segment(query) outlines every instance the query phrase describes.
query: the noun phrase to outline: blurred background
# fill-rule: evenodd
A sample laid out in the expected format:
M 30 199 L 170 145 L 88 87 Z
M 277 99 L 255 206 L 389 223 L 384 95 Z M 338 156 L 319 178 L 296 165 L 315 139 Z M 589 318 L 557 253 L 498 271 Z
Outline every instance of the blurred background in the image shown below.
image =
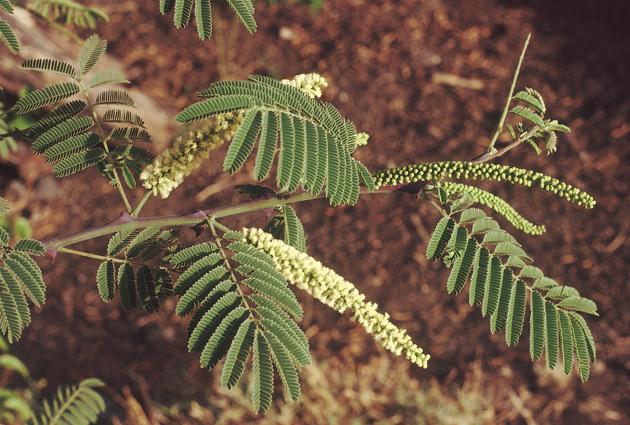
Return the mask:
M 287 405 L 279 392 L 272 411 L 265 417 L 252 416 L 245 392 L 220 390 L 217 375 L 198 369 L 196 357 L 185 352 L 185 322 L 176 317 L 172 300 L 157 315 L 124 312 L 116 301 L 103 305 L 94 285 L 97 262 L 60 256 L 53 265 L 41 260 L 49 287 L 48 301 L 13 350 L 29 367 L 32 375 L 53 386 L 95 376 L 105 381 L 115 423 L 128 424 L 547 424 L 630 424 L 630 296 L 627 287 L 630 270 L 628 195 L 630 191 L 630 53 L 630 2 L 610 0 L 509 1 L 489 0 L 334 0 L 318 4 L 257 2 L 258 33 L 251 37 L 231 21 L 233 15 L 219 3 L 213 40 L 200 42 L 193 27 L 176 31 L 169 17 L 160 16 L 156 0 L 102 0 L 97 4 L 111 16 L 97 31 L 110 42 L 110 61 L 123 68 L 148 105 L 143 117 L 153 116 L 154 150 L 166 147 L 176 133 L 173 116 L 196 98 L 194 93 L 221 78 L 243 78 L 254 72 L 282 78 L 309 71 L 324 74 L 330 84 L 324 95 L 371 137 L 369 145 L 358 150 L 357 157 L 372 169 L 423 161 L 472 158 L 483 151 L 496 125 L 522 44 L 530 31 L 533 35 L 518 87 L 536 87 L 547 101 L 549 115 L 569 125 L 573 131 L 560 139 L 558 153 L 547 158 L 523 147 L 503 157 L 500 162 L 544 171 L 592 193 L 599 203 L 594 210 L 583 210 L 549 195 L 517 187 L 489 185 L 531 219 L 547 224 L 548 233 L 539 237 L 523 236 L 518 239 L 549 276 L 571 284 L 599 304 L 600 317 L 590 321 L 600 352 L 588 383 L 530 360 L 526 342 L 508 350 L 501 335 L 490 335 L 487 321 L 463 299 L 445 295 L 446 271 L 423 258 L 427 239 L 438 218 L 429 206 L 401 194 L 363 199 L 355 206 L 334 209 L 319 201 L 296 206 L 310 238 L 310 253 L 352 281 L 432 354 L 430 368 L 422 371 L 378 348 L 359 326 L 301 294 L 306 314 L 302 324 L 310 340 L 315 364 L 305 370 L 301 402 Z M 117 193 L 93 171 L 60 181 L 53 178 L 50 167 L 23 147 L 0 163 L 0 192 L 16 202 L 20 214 L 12 222 L 29 219 L 36 238 L 44 238 L 112 220 L 119 215 Z M 220 153 L 165 201 L 150 200 L 145 214 L 175 214 L 237 201 L 232 185 L 247 180 L 247 172 L 231 177 L 220 173 Z M 0 84 L 14 97 L 27 84 L 36 84 L 15 67 L 16 62 L 3 50 L 0 59 Z M 50 38 L 47 50 L 74 54 L 79 48 L 70 38 Z M 266 216 L 254 214 L 231 221 L 227 225 L 263 225 Z M 31 27 L 33 40 L 56 31 L 34 22 Z M 84 250 L 103 251 L 105 240 L 83 244 Z

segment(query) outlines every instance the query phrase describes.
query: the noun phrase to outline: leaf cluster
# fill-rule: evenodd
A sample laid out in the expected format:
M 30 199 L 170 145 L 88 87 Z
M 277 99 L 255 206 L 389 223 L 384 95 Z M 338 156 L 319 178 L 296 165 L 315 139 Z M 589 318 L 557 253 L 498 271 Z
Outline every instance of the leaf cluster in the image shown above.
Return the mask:
M 144 127 L 144 122 L 136 113 L 128 110 L 135 107 L 133 101 L 127 93 L 117 88 L 107 88 L 111 85 L 129 83 L 120 71 L 111 69 L 92 71 L 106 51 L 107 43 L 96 35 L 91 35 L 82 46 L 76 65 L 54 59 L 34 59 L 25 61 L 22 65 L 24 69 L 41 72 L 52 72 L 66 77 L 68 81 L 58 83 L 33 91 L 18 101 L 13 108 L 16 113 L 25 114 L 50 105 L 58 104 L 55 108 L 45 114 L 22 134 L 32 141 L 32 149 L 45 157 L 46 161 L 54 164 L 53 170 L 58 177 L 65 177 L 82 171 L 95 165 L 100 172 L 114 181 L 113 170 L 120 171 L 128 187 L 135 187 L 136 177 L 144 166 L 152 160 L 152 154 L 136 143 L 150 141 L 150 136 Z M 90 91 L 99 88 L 94 101 L 90 96 Z
M 296 400 L 300 397 L 299 368 L 310 363 L 308 343 L 304 334 L 294 320 L 302 318 L 302 308 L 290 289 L 286 280 L 276 269 L 272 259 L 264 252 L 245 242 L 244 236 L 237 232 L 229 232 L 211 242 L 206 242 L 183 249 L 170 258 L 172 266 L 182 271 L 173 289 L 180 298 L 176 310 L 177 314 L 184 316 L 193 313 L 188 329 L 188 351 L 200 353 L 200 366 L 212 369 L 225 357 L 220 379 L 223 386 L 231 388 L 237 384 L 251 356 L 252 406 L 258 412 L 265 412 L 271 406 L 274 383 L 274 369 L 278 374 L 290 399 Z
M 511 98 L 514 105 L 509 111 L 518 121 L 513 124 L 507 124 L 508 130 L 513 141 L 521 139 L 529 145 L 540 155 L 544 148 L 548 154 L 556 152 L 558 138 L 557 133 L 566 133 L 570 131 L 569 127 L 560 123 L 556 120 L 545 118 L 547 110 L 543 97 L 539 92 L 532 88 L 528 88 L 518 92 Z
M 585 381 L 589 378 L 591 364 L 596 358 L 595 343 L 588 325 L 580 313 L 597 315 L 597 307 L 593 301 L 580 295 L 575 288 L 561 284 L 543 274 L 541 270 L 531 264 L 532 260 L 513 236 L 501 229 L 496 221 L 477 208 L 463 209 L 457 220 L 453 214 L 443 217 L 438 223 L 429 240 L 426 255 L 428 260 L 441 260 L 451 271 L 447 281 L 447 293 L 459 294 L 469 282 L 469 304 L 480 307 L 482 315 L 490 318 L 490 332 L 504 331 L 507 344 L 512 347 L 517 344 L 523 331 L 527 304 L 530 308 L 529 323 L 529 340 L 530 354 L 533 360 L 541 358 L 544 352 L 548 367 L 554 368 L 562 354 L 564 373 L 571 374 L 574 357 L 577 361 L 580 378 Z
M 127 309 L 133 309 L 140 305 L 147 312 L 151 313 L 159 310 L 160 302 L 172 293 L 172 280 L 167 263 L 167 259 L 177 248 L 177 232 L 173 230 L 162 230 L 158 227 L 148 227 L 142 230 L 122 231 L 115 234 L 109 241 L 107 248 L 108 259 L 101 263 L 97 271 L 96 278 L 98 291 L 103 301 L 111 301 L 119 292 L 122 305 Z
M 173 20 L 176 27 L 181 28 L 186 27 L 194 14 L 195 21 L 199 38 L 203 40 L 211 37 L 213 29 L 212 12 L 212 4 L 211 0 L 159 0 L 159 6 L 161 14 L 173 14 Z M 249 33 L 254 33 L 257 28 L 256 22 L 254 18 L 254 0 L 225 0 Z
M 44 247 L 39 241 L 28 239 L 21 240 L 12 246 L 9 245 L 10 239 L 9 235 L 4 229 L 0 228 L 0 330 L 7 338 L 9 342 L 17 341 L 21 336 L 24 329 L 31 321 L 31 314 L 29 302 L 40 307 L 45 301 L 45 286 L 42 273 L 39 267 L 31 257 L 44 254 Z M 0 198 L 0 215 L 4 215 L 9 210 L 10 206 L 4 198 Z
M 354 124 L 341 116 L 338 110 L 331 104 L 310 98 L 298 89 L 265 76 L 252 76 L 246 81 L 222 81 L 214 84 L 199 94 L 207 99 L 189 106 L 178 115 L 177 121 L 185 123 L 232 111 L 242 111 L 245 115 L 230 145 L 223 164 L 224 170 L 233 174 L 242 168 L 258 143 L 254 171 L 255 178 L 261 182 L 269 176 L 277 153 L 278 158 L 276 182 L 281 191 L 293 192 L 301 187 L 314 194 L 324 193 L 332 205 L 353 204 L 358 200 L 361 181 L 369 188 L 374 188 L 373 179 L 366 167 L 352 156 L 357 146 L 357 133 Z

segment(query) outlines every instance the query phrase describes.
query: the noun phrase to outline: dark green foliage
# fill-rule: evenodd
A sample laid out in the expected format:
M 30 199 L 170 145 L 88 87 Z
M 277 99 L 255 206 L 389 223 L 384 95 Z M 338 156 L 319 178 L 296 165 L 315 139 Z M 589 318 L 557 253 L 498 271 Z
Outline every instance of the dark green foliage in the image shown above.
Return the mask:
M 150 134 L 143 128 L 144 122 L 140 116 L 125 109 L 104 109 L 101 116 L 98 109 L 112 105 L 120 107 L 134 107 L 133 100 L 123 91 L 116 89 L 107 89 L 97 94 L 95 103 L 74 100 L 61 104 L 38 120 L 24 132 L 25 136 L 33 140 L 32 147 L 36 153 L 43 154 L 48 162 L 54 163 L 54 172 L 59 177 L 66 177 L 94 166 L 114 183 L 119 184 L 113 171 L 119 171 L 128 186 L 135 187 L 135 181 L 143 166 L 153 159 L 148 151 L 133 145 L 133 141 L 150 141 Z M 17 114 L 24 114 L 78 95 L 90 95 L 80 87 L 89 89 L 110 84 L 128 83 L 123 74 L 116 70 L 93 70 L 105 53 L 108 42 L 93 34 L 84 42 L 75 65 L 53 59 L 36 59 L 24 61 L 22 67 L 29 70 L 57 73 L 72 80 L 33 91 L 17 102 L 13 109 Z
M 263 412 L 270 407 L 273 391 L 273 364 L 275 364 L 286 391 L 294 401 L 299 397 L 300 390 L 298 368 L 309 363 L 308 343 L 303 333 L 290 317 L 301 318 L 302 309 L 283 276 L 278 273 L 271 257 L 253 246 L 241 241 L 244 236 L 233 232 L 217 238 L 216 244 L 207 242 L 179 251 L 171 257 L 171 264 L 182 271 L 175 285 L 176 293 L 181 295 L 176 311 L 181 315 L 193 313 L 189 329 L 189 349 L 200 353 L 200 363 L 202 367 L 212 368 L 225 356 L 221 379 L 222 385 L 230 388 L 236 385 L 244 370 L 248 358 L 252 354 L 252 404 L 256 411 Z
M 574 355 L 577 360 L 581 379 L 588 380 L 590 364 L 596 357 L 594 340 L 586 322 L 579 313 L 597 315 L 597 307 L 593 301 L 580 296 L 576 288 L 560 285 L 554 280 L 543 275 L 541 270 L 530 264 L 531 259 L 515 239 L 501 229 L 496 222 L 488 217 L 480 209 L 471 208 L 461 211 L 458 222 L 451 216 L 442 217 L 428 242 L 427 259 L 441 260 L 452 269 L 447 284 L 448 293 L 460 293 L 466 281 L 470 280 L 469 301 L 471 305 L 481 304 L 482 315 L 490 317 L 490 327 L 492 332 L 505 330 L 506 343 L 512 347 L 518 343 L 524 324 L 528 293 L 530 293 L 529 339 L 530 353 L 533 360 L 540 359 L 545 352 L 548 366 L 553 368 L 556 364 L 561 349 L 563 356 L 565 373 L 571 373 Z
M 56 395 L 53 399 L 44 402 L 43 412 L 29 421 L 29 425 L 85 425 L 94 424 L 98 421 L 100 414 L 104 412 L 106 407 L 105 402 L 102 397 L 95 389 L 104 387 L 104 383 L 99 380 L 94 378 L 82 380 L 78 385 L 62 387 L 58 390 Z
M 0 228 L 0 332 L 11 342 L 19 340 L 25 327 L 31 323 L 31 316 L 29 301 L 36 306 L 42 306 L 45 302 L 45 295 L 46 289 L 41 271 L 37 263 L 30 257 L 44 254 L 45 249 L 41 242 L 30 239 L 19 240 L 14 246 L 9 246 L 10 236 L 5 230 Z M 4 216 L 10 209 L 10 203 L 0 196 L 0 217 Z
M 276 208 L 276 214 L 265 227 L 265 231 L 272 234 L 275 238 L 283 240 L 286 243 L 301 251 L 306 252 L 307 244 L 307 237 L 303 226 L 293 207 L 287 205 Z
M 526 89 L 515 94 L 511 99 L 516 104 L 509 110 L 517 119 L 516 123 L 507 125 L 510 135 L 514 141 L 521 140 L 529 145 L 535 150 L 537 154 L 541 154 L 543 149 L 549 154 L 556 152 L 558 137 L 556 133 L 566 133 L 570 131 L 569 127 L 559 123 L 558 121 L 545 118 L 546 108 L 542 95 L 537 91 L 527 87 Z
M 36 0 L 38 1 L 28 2 L 26 6 L 32 12 L 51 22 L 63 24 L 80 28 L 96 29 L 98 23 L 109 20 L 108 15 L 101 9 L 94 7 L 84 5 L 75 0 Z
M 199 38 L 203 40 L 208 39 L 212 36 L 213 27 L 212 18 L 212 4 L 211 0 L 159 0 L 159 9 L 162 14 L 168 14 L 173 13 L 174 24 L 178 28 L 186 27 L 190 21 L 194 10 L 195 21 Z M 225 0 L 234 12 L 237 17 L 249 33 L 255 33 L 257 26 L 254 17 L 254 4 L 253 0 Z
M 0 39 L 10 52 L 14 54 L 18 53 L 20 49 L 20 44 L 17 38 L 13 29 L 2 19 L 0 14 Z M 15 13 L 14 12 L 14 8 L 10 0 L 0 0 L 0 12 L 11 14 Z
M 108 255 L 111 259 L 101 263 L 98 269 L 96 279 L 99 293 L 104 301 L 112 300 L 116 292 L 120 293 L 121 301 L 124 308 L 133 310 L 139 303 L 144 310 L 150 313 L 159 310 L 160 301 L 171 294 L 171 282 L 167 260 L 176 246 L 176 239 L 177 233 L 173 231 L 162 231 L 157 227 L 149 227 L 139 231 L 122 231 L 115 234 L 108 242 L 107 251 Z
M 310 98 L 298 89 L 268 77 L 252 76 L 246 81 L 220 81 L 201 92 L 200 96 L 208 98 L 188 107 L 179 114 L 178 121 L 187 123 L 227 112 L 242 111 L 244 116 L 225 157 L 224 169 L 232 173 L 241 169 L 258 144 L 254 173 L 258 181 L 267 178 L 271 170 L 276 148 L 278 147 L 278 167 L 276 182 L 281 190 L 290 192 L 303 188 L 314 194 L 320 194 L 323 190 L 332 205 L 353 204 L 358 200 L 361 180 L 370 188 L 374 187 L 372 176 L 352 155 L 356 148 L 357 139 L 356 130 L 351 122 L 343 118 L 331 104 Z

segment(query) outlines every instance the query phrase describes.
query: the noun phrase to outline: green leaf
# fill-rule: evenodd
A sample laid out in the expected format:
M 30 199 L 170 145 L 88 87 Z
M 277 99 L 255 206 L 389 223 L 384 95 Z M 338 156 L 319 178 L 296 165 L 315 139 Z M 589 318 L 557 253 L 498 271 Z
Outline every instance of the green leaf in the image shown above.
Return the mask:
M 495 312 L 498 304 L 501 291 L 501 287 L 503 272 L 503 268 L 499 259 L 495 256 L 491 256 L 489 269 L 484 287 L 484 294 L 482 304 L 482 316 L 491 315 Z
M 77 116 L 68 119 L 54 126 L 37 137 L 34 141 L 32 145 L 33 150 L 38 153 L 42 153 L 49 148 L 57 143 L 69 138 L 80 134 L 91 128 L 95 124 L 92 118 L 88 116 Z
M 579 297 L 579 292 L 575 288 L 565 285 L 560 286 L 555 286 L 548 290 L 546 294 L 546 298 L 555 299 L 560 300 L 572 297 Z
M 87 88 L 93 88 L 111 84 L 129 84 L 130 82 L 126 78 L 122 71 L 114 69 L 108 69 L 104 70 L 101 70 L 94 72 L 87 85 Z
M 80 91 L 80 87 L 76 83 L 70 82 L 64 82 L 33 91 L 22 98 L 13 106 L 13 111 L 18 114 L 25 114 L 40 108 L 44 106 L 49 105 L 70 97 L 76 94 Z
M 260 131 L 261 117 L 259 111 L 252 109 L 247 112 L 230 145 L 224 161 L 223 167 L 224 171 L 228 171 L 233 174 L 241 168 L 253 151 L 254 145 Z
M 212 23 L 211 4 L 211 0 L 195 0 L 195 11 L 196 25 L 198 33 L 199 39 L 204 40 L 210 38 L 212 35 Z
M 242 322 L 247 314 L 247 310 L 240 306 L 235 308 L 223 317 L 220 323 L 209 338 L 202 351 L 200 358 L 200 363 L 201 367 L 214 367 L 223 356 L 228 349 L 229 345 L 229 341 L 233 338 L 233 334 L 236 333 Z
M 300 397 L 301 389 L 300 390 L 299 376 L 295 366 L 292 361 L 288 352 L 284 345 L 272 334 L 266 334 L 266 339 L 269 344 L 276 368 L 282 380 L 285 391 L 293 401 L 297 401 Z
M 0 8 L 9 14 L 13 14 L 14 13 L 14 9 L 12 4 L 10 0 L 0 0 Z
M 261 135 L 255 162 L 254 175 L 257 180 L 264 180 L 269 175 L 275 154 L 277 139 L 278 124 L 277 123 L 277 117 L 273 112 L 267 111 L 269 112 L 262 112 L 261 127 Z
M 557 363 L 559 352 L 559 344 L 558 313 L 557 309 L 550 301 L 545 301 L 545 345 L 546 361 L 549 368 L 554 369 Z
M 17 373 L 24 378 L 29 378 L 30 375 L 28 369 L 20 359 L 12 355 L 8 354 L 0 354 L 0 370 L 2 369 Z
M 113 261 L 105 261 L 100 264 L 96 274 L 98 292 L 102 300 L 106 302 L 111 301 L 115 295 L 116 289 L 116 273 L 115 266 Z
M 430 238 L 427 246 L 426 257 L 429 260 L 433 260 L 440 259 L 444 253 L 448 242 L 454 229 L 455 223 L 453 219 L 449 217 L 443 217 L 438 223 Z
M 568 310 L 577 311 L 589 314 L 598 316 L 596 303 L 591 300 L 587 298 L 576 296 L 570 296 L 565 298 L 559 302 L 558 307 Z
M 86 152 L 93 149 L 102 142 L 101 141 L 98 135 L 92 132 L 84 133 L 70 137 L 47 148 L 44 152 L 44 156 L 48 162 L 57 162 L 70 157 L 75 154 Z
M 79 69 L 80 72 L 83 76 L 91 70 L 105 53 L 107 46 L 107 41 L 100 38 L 97 34 L 93 34 L 86 40 L 82 46 L 78 57 Z
M 121 105 L 134 107 L 135 105 L 133 100 L 129 94 L 123 90 L 115 90 L 111 89 L 100 92 L 97 96 L 94 104 L 95 106 L 104 105 Z
M 193 4 L 193 0 L 175 0 L 174 13 L 174 23 L 177 28 L 182 28 L 187 26 L 191 16 Z
M 43 255 L 46 251 L 44 245 L 39 241 L 31 239 L 22 239 L 16 243 L 14 247 L 16 250 L 24 252 L 30 255 Z
M 243 373 L 247 359 L 254 341 L 255 324 L 247 318 L 240 326 L 231 344 L 226 356 L 221 375 L 221 385 L 232 389 L 238 382 Z
M 539 127 L 544 127 L 545 124 L 542 118 L 533 110 L 525 106 L 517 105 L 510 110 L 510 112 L 530 122 Z
M 578 313 L 570 312 L 569 314 L 572 321 L 576 321 L 581 326 L 585 336 L 589 352 L 590 359 L 592 362 L 596 361 L 596 348 L 595 341 L 591 332 L 584 318 Z
M 509 312 L 510 301 L 514 277 L 512 273 L 509 269 L 504 269 L 503 276 L 502 274 L 501 290 L 496 311 L 491 315 L 490 328 L 492 333 L 504 330 Z
M 489 251 L 485 248 L 482 247 L 477 249 L 473 263 L 473 269 L 470 282 L 469 297 L 469 303 L 471 306 L 482 302 L 485 291 L 485 283 L 488 275 L 490 262 L 489 257 L 490 256 Z
M 37 264 L 25 253 L 17 251 L 13 251 L 4 260 L 5 266 L 10 270 L 30 299 L 35 305 L 39 306 L 45 303 L 45 292 L 46 288 L 43 279 L 42 273 Z
M 284 235 L 285 243 L 290 245 L 303 252 L 306 252 L 307 243 L 305 231 L 303 226 L 293 207 L 289 205 L 282 206 L 285 227 Z
M 229 112 L 241 109 L 244 109 L 256 106 L 256 99 L 250 96 L 233 95 L 231 96 L 223 96 L 219 98 L 213 98 L 198 102 L 184 109 L 176 118 L 177 122 L 184 123 L 204 119 L 213 115 L 225 112 Z
M 146 266 L 140 266 L 136 273 L 136 283 L 139 300 L 145 311 L 151 313 L 159 310 L 159 304 L 158 295 L 156 291 L 154 276 L 150 268 Z
M 580 376 L 582 382 L 586 382 L 588 380 L 590 373 L 590 356 L 585 334 L 581 324 L 570 315 L 569 317 L 571 321 L 573 333 L 573 340 L 578 361 L 578 368 Z
M 508 346 L 515 346 L 518 342 L 522 333 L 525 315 L 527 291 L 526 286 L 521 280 L 517 280 L 516 284 L 512 286 L 507 314 L 506 329 L 505 335 Z
M 562 310 L 558 310 L 559 315 L 560 333 L 560 338 L 562 345 L 564 372 L 567 375 L 571 373 L 573 366 L 573 328 L 568 313 Z
M 454 293 L 458 294 L 463 288 L 471 271 L 474 259 L 478 249 L 478 246 L 476 242 L 473 238 L 468 238 L 465 250 L 454 262 L 452 269 L 447 282 L 447 291 L 449 294 Z M 460 227 L 459 229 L 464 229 Z
M 11 53 L 16 54 L 20 51 L 20 44 L 16 36 L 14 31 L 12 29 L 4 20 L 0 19 L 0 39 L 3 43 L 8 48 Z
M 74 67 L 70 64 L 66 62 L 53 59 L 31 59 L 23 62 L 21 66 L 25 69 L 30 70 L 44 72 L 50 72 L 60 74 L 72 78 L 76 78 L 76 71 Z
M 101 162 L 105 159 L 105 153 L 101 148 L 96 148 L 88 151 L 75 154 L 57 163 L 52 169 L 57 177 L 64 177 L 75 174 Z
M 295 131 L 293 122 L 290 116 L 283 112 L 280 116 L 280 132 L 281 146 L 278 163 L 277 182 L 278 186 L 284 190 L 284 189 L 288 188 L 291 182 L 291 176 L 294 159 L 295 143 Z
M 273 392 L 273 367 L 271 359 L 269 347 L 263 336 L 257 332 L 254 339 L 252 379 L 252 404 L 256 412 L 263 413 L 267 411 L 271 404 Z
M 67 424 L 78 425 L 87 425 L 96 423 L 106 408 L 105 402 L 102 397 L 95 389 L 97 388 L 104 387 L 104 383 L 97 379 L 92 378 L 81 381 L 78 385 L 63 387 L 58 390 L 55 399 L 44 401 L 43 412 L 35 423 L 45 425 L 63 425 Z
M 546 316 L 544 300 L 538 291 L 532 291 L 530 323 L 530 354 L 532 359 L 535 360 L 539 359 L 543 354 L 545 339 L 545 330 Z
M 118 285 L 122 304 L 125 309 L 130 310 L 136 307 L 137 303 L 136 284 L 134 271 L 132 267 L 129 263 L 125 263 L 118 269 Z
M 463 210 L 460 216 L 459 224 L 464 224 L 473 223 L 481 219 L 487 217 L 484 211 L 480 209 L 476 208 L 468 208 Z
M 254 6 L 251 0 L 226 0 L 240 19 L 245 27 L 249 33 L 253 33 L 256 31 L 257 27 L 254 17 Z

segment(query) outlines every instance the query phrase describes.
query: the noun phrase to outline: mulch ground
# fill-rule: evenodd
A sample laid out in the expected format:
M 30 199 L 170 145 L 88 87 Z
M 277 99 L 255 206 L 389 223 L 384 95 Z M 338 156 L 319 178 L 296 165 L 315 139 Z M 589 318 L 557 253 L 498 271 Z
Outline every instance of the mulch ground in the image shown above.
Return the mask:
M 628 423 L 630 352 L 627 279 L 630 275 L 628 243 L 629 216 L 624 205 L 630 192 L 630 122 L 630 66 L 629 4 L 618 1 L 577 1 L 409 0 L 387 1 L 328 1 L 317 14 L 302 6 L 258 7 L 259 32 L 253 37 L 238 33 L 229 74 L 236 79 L 259 72 L 282 78 L 303 72 L 320 71 L 331 83 L 325 96 L 372 138 L 356 155 L 372 169 L 418 161 L 472 158 L 481 152 L 496 124 L 521 46 L 528 32 L 534 33 L 519 85 L 540 89 L 552 115 L 574 130 L 561 139 L 557 155 L 539 157 L 523 148 L 502 158 L 500 162 L 540 170 L 592 192 L 599 202 L 595 210 L 583 210 L 545 194 L 517 187 L 493 186 L 531 219 L 548 224 L 545 236 L 519 238 L 546 274 L 573 285 L 598 303 L 601 316 L 591 321 L 600 356 L 587 386 L 574 377 L 566 381 L 532 363 L 525 342 L 508 351 L 501 335 L 490 335 L 487 322 L 462 299 L 445 295 L 445 271 L 423 259 L 424 247 L 437 218 L 430 207 L 401 194 L 363 199 L 355 206 L 334 209 L 319 201 L 297 207 L 309 234 L 310 253 L 355 283 L 432 353 L 431 369 L 414 372 L 416 379 L 437 378 L 442 382 L 462 384 L 472 363 L 482 368 L 486 384 L 527 390 L 526 407 L 540 423 Z M 150 317 L 122 312 L 117 304 L 102 305 L 92 282 L 97 264 L 60 257 L 54 267 L 48 267 L 49 300 L 18 348 L 35 376 L 46 377 L 51 383 L 66 382 L 90 375 L 100 376 L 116 390 L 135 383 L 142 376 L 153 398 L 165 403 L 194 396 L 195 391 L 176 384 L 186 371 L 203 383 L 210 379 L 185 352 L 183 328 L 169 304 L 162 313 Z M 219 78 L 217 43 L 198 41 L 194 29 L 175 30 L 168 18 L 159 16 L 155 0 L 102 3 L 113 19 L 100 32 L 110 41 L 111 53 L 125 63 L 132 82 L 163 104 L 180 108 L 193 101 L 195 92 Z M 103 182 L 75 177 L 58 184 L 41 175 L 32 181 L 36 194 L 56 190 L 62 199 L 48 200 L 40 196 L 31 211 L 41 237 L 112 220 L 118 213 L 102 206 L 115 201 L 115 193 Z M 316 358 L 351 354 L 359 361 L 379 353 L 367 337 L 360 343 L 343 338 L 354 323 L 308 301 L 305 325 L 311 334 Z M 174 195 L 168 205 L 155 200 L 146 207 L 147 214 L 177 213 L 199 208 L 194 195 L 220 176 L 217 157 Z M 201 203 L 204 208 L 237 199 L 229 190 Z M 266 217 L 255 215 L 228 224 L 262 224 Z M 458 76 L 465 85 L 444 84 L 444 75 Z M 102 249 L 102 243 L 92 242 L 85 249 Z

